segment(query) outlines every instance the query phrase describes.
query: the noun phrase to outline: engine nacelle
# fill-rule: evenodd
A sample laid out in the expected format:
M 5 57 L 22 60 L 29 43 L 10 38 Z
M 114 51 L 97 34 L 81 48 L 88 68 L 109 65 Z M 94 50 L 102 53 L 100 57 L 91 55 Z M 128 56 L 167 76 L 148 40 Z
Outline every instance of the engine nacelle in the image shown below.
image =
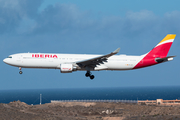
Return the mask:
M 61 73 L 73 73 L 71 72 L 76 70 L 76 67 L 72 67 L 74 66 L 71 64 L 62 64 L 61 63 L 60 68 Z

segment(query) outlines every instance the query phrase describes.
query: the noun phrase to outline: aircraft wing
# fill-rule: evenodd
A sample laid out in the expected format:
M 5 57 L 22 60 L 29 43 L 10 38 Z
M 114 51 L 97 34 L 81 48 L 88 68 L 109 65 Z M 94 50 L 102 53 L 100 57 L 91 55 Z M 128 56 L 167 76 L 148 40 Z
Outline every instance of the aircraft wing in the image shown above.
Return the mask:
M 99 65 L 105 63 L 103 62 L 107 62 L 107 59 L 112 56 L 116 54 L 120 51 L 120 48 L 116 49 L 115 51 L 110 53 L 111 54 L 104 55 L 97 57 L 85 60 L 76 62 L 76 64 L 80 66 L 80 67 L 84 67 L 88 66 L 89 67 L 93 67 L 93 68 L 97 66 L 95 65 Z

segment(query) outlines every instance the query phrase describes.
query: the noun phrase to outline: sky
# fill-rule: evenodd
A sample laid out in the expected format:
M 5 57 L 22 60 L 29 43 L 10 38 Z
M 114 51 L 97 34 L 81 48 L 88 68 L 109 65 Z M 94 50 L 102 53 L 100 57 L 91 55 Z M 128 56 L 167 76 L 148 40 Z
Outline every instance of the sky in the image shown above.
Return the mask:
M 45 89 L 68 88 L 103 88 L 126 87 L 167 86 L 180 86 L 180 71 L 179 73 L 180 58 L 179 54 L 180 48 L 180 43 L 179 39 L 180 33 L 180 13 L 179 0 L 161 0 L 157 1 L 153 0 L 150 1 L 146 0 L 96 0 L 25 0 L 0 0 L 0 77 L 0 90 L 21 89 Z M 163 39 L 168 34 L 175 34 L 177 35 L 168 55 L 176 55 L 173 61 L 168 62 L 145 68 L 127 71 L 92 71 L 93 75 L 95 75 L 95 79 L 91 80 L 85 77 L 85 71 L 78 71 L 67 74 L 60 73 L 60 70 L 48 69 L 22 69 L 23 73 L 21 76 L 19 73 L 19 69 L 3 63 L 3 59 L 12 54 L 30 52 L 53 53 L 90 54 L 107 54 L 120 47 L 121 49 L 118 54 L 136 55 L 141 55 L 147 53 Z

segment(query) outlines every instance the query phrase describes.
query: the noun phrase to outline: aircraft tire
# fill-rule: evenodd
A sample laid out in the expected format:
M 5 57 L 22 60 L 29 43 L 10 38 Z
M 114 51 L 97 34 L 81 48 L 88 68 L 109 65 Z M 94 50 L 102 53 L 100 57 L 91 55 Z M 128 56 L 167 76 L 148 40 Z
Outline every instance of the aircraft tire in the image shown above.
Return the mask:
M 91 75 L 90 78 L 92 81 L 94 79 L 94 75 Z
M 19 74 L 22 74 L 24 72 L 20 71 L 19 70 Z
M 84 75 L 87 77 L 91 76 L 90 75 L 90 73 L 88 72 Z

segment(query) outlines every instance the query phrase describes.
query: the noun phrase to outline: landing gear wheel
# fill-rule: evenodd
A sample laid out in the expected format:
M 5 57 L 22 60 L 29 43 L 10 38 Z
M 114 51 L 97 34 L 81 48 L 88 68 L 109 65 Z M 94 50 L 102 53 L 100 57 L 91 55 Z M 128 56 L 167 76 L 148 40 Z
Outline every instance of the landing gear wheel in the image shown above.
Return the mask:
M 87 77 L 91 76 L 90 75 L 90 73 L 88 72 L 84 75 Z
M 92 75 L 90 71 L 87 71 L 85 75 L 86 77 L 90 77 L 91 80 L 94 79 L 94 75 Z
M 19 70 L 19 74 L 22 74 L 24 72 L 20 71 Z
M 94 75 L 91 75 L 90 78 L 92 81 L 94 79 Z

